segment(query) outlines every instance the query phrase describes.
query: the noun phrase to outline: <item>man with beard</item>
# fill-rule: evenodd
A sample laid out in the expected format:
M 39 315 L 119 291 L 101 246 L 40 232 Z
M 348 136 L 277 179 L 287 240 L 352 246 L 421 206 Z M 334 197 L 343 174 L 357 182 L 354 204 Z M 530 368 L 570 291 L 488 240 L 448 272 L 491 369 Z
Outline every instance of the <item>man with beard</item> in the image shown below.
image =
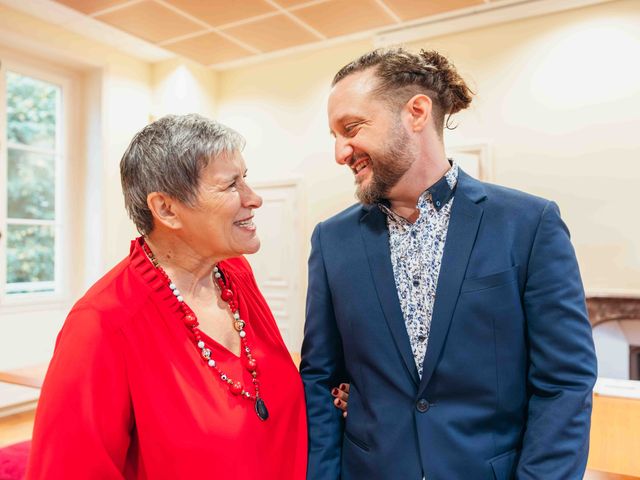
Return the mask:
M 335 138 L 335 160 L 354 174 L 359 203 L 318 225 L 313 233 L 301 370 L 306 392 L 309 433 L 308 479 L 418 480 L 495 479 L 581 479 L 587 461 L 592 389 L 596 376 L 596 361 L 579 270 L 569 236 L 555 203 L 517 191 L 476 181 L 446 157 L 442 133 L 451 115 L 470 105 L 472 93 L 449 61 L 434 51 L 422 51 L 419 55 L 398 49 L 370 52 L 342 68 L 335 76 L 328 106 L 330 129 Z M 347 419 L 329 405 L 331 386 L 350 381 Z

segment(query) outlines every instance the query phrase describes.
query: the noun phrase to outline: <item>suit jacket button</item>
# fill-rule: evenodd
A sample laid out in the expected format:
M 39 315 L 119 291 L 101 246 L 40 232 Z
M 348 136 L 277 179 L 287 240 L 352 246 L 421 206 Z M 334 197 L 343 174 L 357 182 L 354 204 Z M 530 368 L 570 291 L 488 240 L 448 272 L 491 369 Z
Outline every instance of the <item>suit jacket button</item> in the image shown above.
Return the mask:
M 419 399 L 416 404 L 417 409 L 420 413 L 424 413 L 428 411 L 430 407 L 430 406 L 429 402 L 425 399 Z

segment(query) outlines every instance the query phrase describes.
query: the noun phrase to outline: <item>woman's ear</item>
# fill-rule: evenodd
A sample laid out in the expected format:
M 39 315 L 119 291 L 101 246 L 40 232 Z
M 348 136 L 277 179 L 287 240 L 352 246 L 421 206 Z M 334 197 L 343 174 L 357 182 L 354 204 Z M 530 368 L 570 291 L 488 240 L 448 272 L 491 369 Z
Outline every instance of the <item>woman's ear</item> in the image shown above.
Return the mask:
M 419 132 L 423 130 L 428 123 L 432 113 L 432 101 L 429 96 L 422 94 L 418 94 L 409 99 L 405 105 L 405 109 L 409 113 L 410 125 L 411 130 L 415 132 Z
M 147 197 L 147 204 L 153 216 L 155 225 L 161 224 L 170 229 L 175 230 L 181 228 L 181 222 L 178 213 L 177 202 L 173 198 L 162 192 L 150 192 Z

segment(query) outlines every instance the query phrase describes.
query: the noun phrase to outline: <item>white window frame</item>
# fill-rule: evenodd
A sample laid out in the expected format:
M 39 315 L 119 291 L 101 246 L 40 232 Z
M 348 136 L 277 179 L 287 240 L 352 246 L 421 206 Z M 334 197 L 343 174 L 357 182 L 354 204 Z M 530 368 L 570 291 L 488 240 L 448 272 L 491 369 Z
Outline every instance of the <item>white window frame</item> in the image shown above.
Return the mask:
M 69 241 L 69 211 L 71 204 L 67 194 L 69 154 L 69 127 L 71 114 L 70 95 L 72 79 L 53 69 L 49 70 L 45 67 L 19 61 L 13 58 L 4 58 L 0 51 L 0 166 L 0 230 L 2 234 L 0 241 L 0 312 L 5 312 L 44 309 L 63 304 L 69 301 L 70 272 Z M 6 81 L 8 72 L 28 76 L 58 86 L 61 91 L 59 104 L 60 120 L 57 124 L 56 138 L 61 144 L 56 146 L 55 197 L 55 218 L 53 222 L 55 239 L 55 276 L 53 291 L 12 294 L 6 293 L 7 251 L 7 190 L 8 186 L 7 171 L 8 162 L 7 151 L 12 145 L 7 141 L 6 108 Z M 50 220 L 41 223 L 51 224 Z M 39 223 L 30 221 L 29 224 Z

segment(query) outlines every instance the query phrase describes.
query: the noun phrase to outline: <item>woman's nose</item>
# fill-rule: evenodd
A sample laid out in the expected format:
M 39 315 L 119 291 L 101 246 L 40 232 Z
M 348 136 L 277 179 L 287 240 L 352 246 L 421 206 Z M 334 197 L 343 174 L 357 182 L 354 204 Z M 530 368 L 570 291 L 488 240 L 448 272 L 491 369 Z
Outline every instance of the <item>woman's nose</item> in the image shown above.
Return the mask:
M 243 203 L 245 207 L 254 209 L 258 208 L 262 205 L 263 201 L 262 197 L 255 192 L 251 187 L 247 186 L 247 189 Z

